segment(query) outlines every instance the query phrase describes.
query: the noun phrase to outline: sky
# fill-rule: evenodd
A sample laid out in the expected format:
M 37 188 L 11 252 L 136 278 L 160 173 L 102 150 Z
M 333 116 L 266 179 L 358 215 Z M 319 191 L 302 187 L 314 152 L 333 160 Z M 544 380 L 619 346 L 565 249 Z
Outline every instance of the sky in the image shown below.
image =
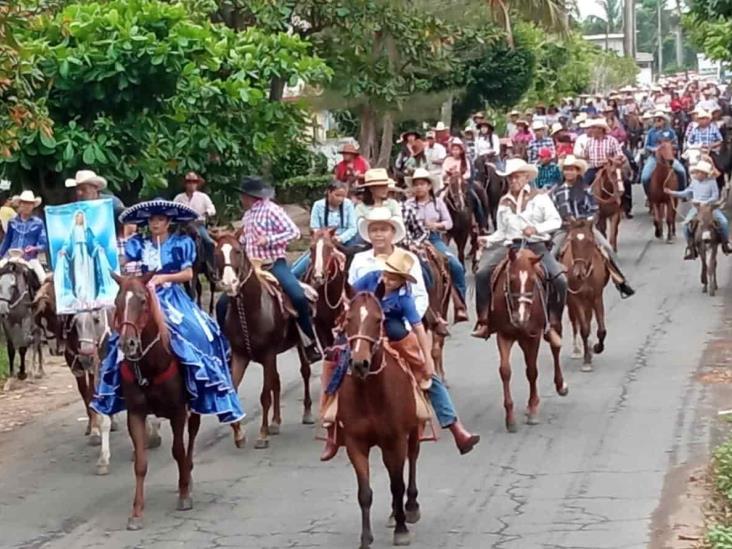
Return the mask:
M 603 11 L 599 4 L 596 0 L 577 0 L 577 2 L 581 18 L 583 19 L 590 15 L 602 16 Z

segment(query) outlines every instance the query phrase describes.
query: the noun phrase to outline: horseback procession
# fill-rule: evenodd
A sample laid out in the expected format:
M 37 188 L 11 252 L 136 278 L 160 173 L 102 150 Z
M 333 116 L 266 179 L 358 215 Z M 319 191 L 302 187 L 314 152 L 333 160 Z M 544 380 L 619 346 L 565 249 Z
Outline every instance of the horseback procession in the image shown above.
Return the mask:
M 729 226 L 723 211 L 732 165 L 732 131 L 728 90 L 714 83 L 678 78 L 649 89 L 627 87 L 607 94 L 565 99 L 559 104 L 506 113 L 505 133 L 482 113 L 475 113 L 462 132 L 453 131 L 444 124 L 403 132 L 391 167 L 371 167 L 354 143 L 343 145 L 330 182 L 310 210 L 308 250 L 290 262 L 287 247 L 304 236 L 276 199 L 273 186 L 257 174 L 239 181 L 240 222 L 213 228 L 216 208 L 205 191 L 205 174 L 189 173 L 182 177 L 183 191 L 171 200 L 156 198 L 125 207 L 109 190 L 105 178 L 86 168 L 65 181 L 75 198 L 66 204 L 41 207 L 43 199 L 27 188 L 12 198 L 4 185 L 5 235 L 0 248 L 0 311 L 12 373 L 17 352 L 20 362 L 17 378 L 27 377 L 26 353 L 31 350 L 32 375 L 42 375 L 43 346 L 65 358 L 87 412 L 86 436 L 101 449 L 95 472 L 106 475 L 110 468 L 110 435 L 123 411 L 133 448 L 135 491 L 127 528 L 143 528 L 148 450 L 160 445 L 160 419 L 170 422 L 173 455 L 178 468 L 177 510 L 191 510 L 195 442 L 204 414 L 230 426 L 235 447 L 246 447 L 245 409 L 237 392 L 251 361 L 262 365 L 261 422 L 253 447 L 265 450 L 282 426 L 283 393 L 277 357 L 293 349 L 297 353 L 303 385 L 302 424 L 319 423 L 323 462 L 331 461 L 343 446 L 356 474 L 362 519 L 361 548 L 372 544 L 369 451 L 379 446 L 390 481 L 395 546 L 409 544 L 408 525 L 420 520 L 416 471 L 421 444 L 448 432 L 460 456 L 470 453 L 482 441 L 477 428 L 460 420 L 460 395 L 451 393 L 444 350 L 461 331 L 454 325 L 473 321 L 471 336 L 485 341 L 495 336 L 507 432 L 519 430 L 511 389 L 513 345 L 521 347 L 529 388 L 526 424 L 539 424 L 539 351 L 544 339 L 552 356 L 554 392 L 567 397 L 561 350 L 570 326 L 572 355 L 588 373 L 608 342 L 603 290 L 611 280 L 623 300 L 636 293 L 622 266 L 622 222 L 644 208 L 633 204 L 633 185 L 643 185 L 654 238 L 674 241 L 681 200 L 692 203 L 682 221 L 687 246 L 683 260 L 700 259 L 702 288 L 715 294 L 718 249 L 730 253 Z M 313 413 L 310 378 L 315 364 L 322 364 L 318 410 Z M 202 277 L 210 282 L 208 310 L 202 309 Z

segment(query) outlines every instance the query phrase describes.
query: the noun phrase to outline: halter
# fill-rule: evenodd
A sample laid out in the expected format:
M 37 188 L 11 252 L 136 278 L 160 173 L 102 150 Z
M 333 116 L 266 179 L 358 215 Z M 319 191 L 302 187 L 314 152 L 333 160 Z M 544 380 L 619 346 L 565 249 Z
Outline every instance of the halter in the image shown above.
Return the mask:
M 379 301 L 373 296 L 371 296 L 379 307 L 380 318 L 379 319 L 379 324 L 381 327 L 381 333 L 378 337 L 374 337 L 364 334 L 355 334 L 347 337 L 346 342 L 349 353 L 351 349 L 350 346 L 355 341 L 366 341 L 372 345 L 370 357 L 373 363 L 373 357 L 382 350 L 383 332 L 383 326 L 384 316 Z M 371 370 L 367 371 L 364 377 L 366 378 L 372 376 L 378 375 L 384 370 L 387 361 L 382 357 L 381 365 L 378 369 L 373 371 Z M 348 374 L 352 376 L 352 360 L 349 366 Z
M 504 284 L 504 294 L 509 320 L 512 326 L 517 329 L 521 329 L 515 321 L 516 311 L 514 307 L 514 303 L 519 305 L 523 303 L 529 307 L 532 307 L 537 293 L 542 306 L 542 310 L 544 314 L 544 332 L 546 333 L 550 328 L 546 301 L 543 287 L 540 281 L 535 283 L 531 292 L 512 292 L 510 286 L 508 273 L 507 269 Z M 529 333 L 529 337 L 536 337 L 536 334 Z
M 149 380 L 143 376 L 139 364 L 151 350 L 154 347 L 161 342 L 161 334 L 159 330 L 156 336 L 142 351 L 139 356 L 133 359 L 125 356 L 125 364 L 132 364 L 134 379 L 140 387 L 145 387 L 149 385 Z M 134 323 L 127 319 L 127 309 L 125 306 L 125 315 L 120 325 L 120 334 L 125 326 L 133 327 L 134 335 L 142 344 L 142 330 Z M 150 298 L 155 299 L 154 295 Z M 160 376 L 160 373 L 156 378 Z
M 20 294 L 16 300 L 11 300 L 7 298 L 0 297 L 0 301 L 8 303 L 9 310 L 16 308 L 22 301 L 25 296 L 30 296 L 27 289 L 20 293 Z
M 581 293 L 587 283 L 594 270 L 594 264 L 591 260 L 587 260 L 583 258 L 573 258 L 572 267 L 578 264 L 585 264 L 585 275 L 580 286 L 577 290 L 573 290 L 568 283 L 568 292 L 574 295 Z

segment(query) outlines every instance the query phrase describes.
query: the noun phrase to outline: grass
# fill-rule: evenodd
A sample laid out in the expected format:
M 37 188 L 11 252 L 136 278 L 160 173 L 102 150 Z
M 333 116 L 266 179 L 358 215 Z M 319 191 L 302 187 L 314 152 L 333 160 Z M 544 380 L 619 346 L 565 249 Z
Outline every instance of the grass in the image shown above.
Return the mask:
M 711 466 L 711 472 L 714 492 L 710 506 L 710 525 L 705 535 L 705 546 L 711 549 L 732 549 L 732 439 L 718 447 L 714 454 Z

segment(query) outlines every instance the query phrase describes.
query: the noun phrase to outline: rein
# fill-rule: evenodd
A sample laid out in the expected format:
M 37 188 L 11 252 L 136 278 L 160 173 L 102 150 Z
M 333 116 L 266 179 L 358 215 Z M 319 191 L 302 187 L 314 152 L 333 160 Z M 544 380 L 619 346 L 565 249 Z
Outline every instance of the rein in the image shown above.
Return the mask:
M 570 285 L 568 279 L 568 292 L 572 294 L 572 295 L 576 295 L 582 292 L 591 276 L 594 270 L 594 264 L 591 259 L 589 261 L 583 258 L 573 258 L 572 265 L 573 269 L 577 264 L 589 265 L 589 267 L 585 272 L 585 276 L 579 288 L 575 290 L 572 289 Z
M 8 308 L 11 310 L 17 307 L 22 301 L 25 296 L 30 296 L 30 295 L 27 289 L 20 293 L 20 294 L 16 300 L 12 301 L 8 298 L 0 297 L 0 301 L 8 303 Z
M 541 282 L 535 284 L 531 292 L 512 292 L 510 288 L 508 270 L 505 271 L 504 294 L 509 320 L 512 326 L 517 329 L 521 329 L 515 321 L 516 311 L 514 306 L 514 302 L 519 305 L 522 303 L 532 308 L 537 292 L 541 301 L 544 320 L 545 332 L 549 331 L 549 319 L 546 302 L 543 289 Z M 528 333 L 529 337 L 537 337 L 538 334 Z
M 347 338 L 347 343 L 350 345 L 353 341 L 360 340 L 366 341 L 372 344 L 372 348 L 371 359 L 382 350 L 382 338 L 375 338 L 366 335 L 356 334 Z M 385 369 L 387 363 L 382 354 L 381 363 L 377 370 L 369 370 L 366 374 L 365 378 L 378 375 Z M 349 375 L 351 375 L 350 368 L 349 370 Z
M 608 174 L 607 179 L 613 187 L 613 191 L 608 191 L 602 183 L 602 172 L 600 172 L 593 183 L 592 190 L 593 196 L 598 203 L 605 204 L 617 203 L 620 197 L 619 189 L 618 185 L 614 182 L 609 173 Z M 599 195 L 596 191 L 596 187 L 599 187 Z M 609 197 L 610 198 L 603 198 L 603 194 Z

